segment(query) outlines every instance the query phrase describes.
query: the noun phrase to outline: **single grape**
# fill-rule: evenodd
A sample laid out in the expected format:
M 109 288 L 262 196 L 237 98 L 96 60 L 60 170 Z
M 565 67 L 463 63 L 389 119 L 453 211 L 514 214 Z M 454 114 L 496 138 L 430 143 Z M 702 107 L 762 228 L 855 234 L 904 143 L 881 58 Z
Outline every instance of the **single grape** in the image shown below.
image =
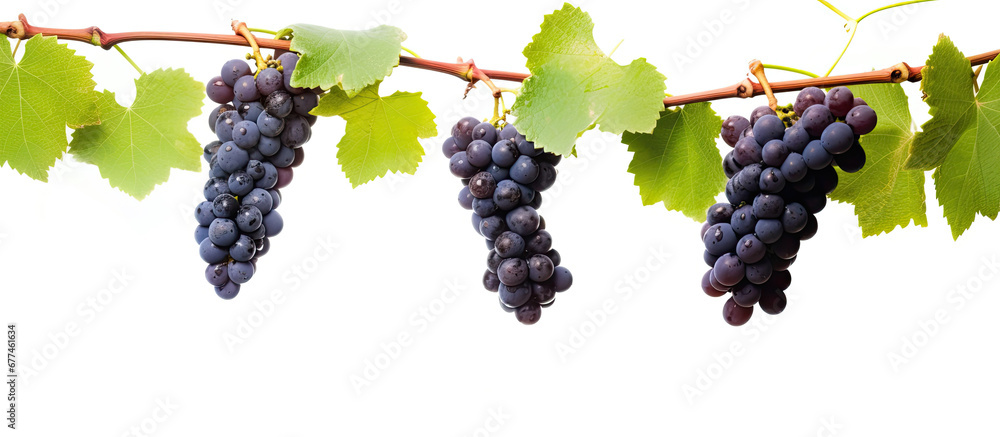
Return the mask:
M 217 218 L 234 218 L 239 208 L 239 203 L 233 195 L 229 194 L 222 194 L 215 198 L 213 202 L 213 212 Z
M 804 229 L 809 219 L 809 214 L 805 207 L 798 203 L 793 202 L 787 204 L 781 218 L 781 221 L 784 232 L 791 233 L 798 233 Z
M 279 213 L 275 210 L 273 210 L 263 216 L 263 226 L 265 230 L 265 236 L 272 237 L 279 234 L 283 228 L 283 220 Z
M 472 176 L 478 172 L 480 169 L 470 163 L 467 158 L 466 152 L 458 152 L 450 158 L 450 169 L 453 175 L 463 178 L 467 178 Z
M 552 240 L 551 235 L 545 229 L 540 229 L 533 234 L 528 236 L 525 240 L 525 251 L 530 254 L 547 253 L 552 247 Z
M 864 167 L 866 160 L 866 155 L 864 150 L 861 145 L 856 143 L 845 152 L 842 154 L 835 157 L 835 161 L 840 170 L 849 173 L 853 173 L 859 171 Z
M 208 202 L 212 202 L 220 195 L 225 194 L 229 194 L 230 192 L 227 179 L 219 178 L 211 178 L 206 183 L 203 190 L 204 196 Z
M 285 127 L 285 121 L 283 118 L 275 116 L 267 112 L 262 112 L 257 118 L 256 123 L 260 133 L 265 136 L 272 137 L 278 137 L 283 131 Z
M 767 248 L 763 242 L 753 235 L 744 235 L 736 245 L 736 254 L 744 263 L 749 264 L 755 263 L 764 258 Z
M 746 166 L 754 163 L 758 163 L 762 161 L 762 148 L 754 138 L 743 138 L 737 142 L 732 152 L 734 161 L 741 166 Z
M 765 193 L 779 193 L 784 189 L 786 182 L 785 178 L 779 168 L 769 167 L 762 171 L 759 180 L 759 186 L 761 191 Z
M 726 223 L 730 222 L 734 209 L 732 205 L 728 203 L 717 203 L 708 209 L 707 216 L 707 221 L 709 224 Z
M 246 262 L 250 261 L 256 253 L 256 246 L 252 239 L 246 235 L 241 235 L 232 245 L 229 249 L 230 258 L 231 256 L 235 261 Z
M 838 155 L 846 152 L 854 144 L 855 140 L 854 134 L 850 126 L 844 123 L 836 122 L 829 125 L 823 132 L 820 138 L 821 144 L 826 151 L 834 155 Z
M 493 201 L 501 210 L 508 211 L 518 206 L 520 201 L 521 191 L 515 182 L 511 180 L 505 180 L 498 183 L 493 196 Z
M 484 274 L 482 279 L 484 287 L 487 291 L 497 292 L 501 284 L 497 275 L 491 271 L 487 270 Z
M 492 149 L 491 152 L 492 161 L 502 167 L 508 168 L 513 165 L 520 155 L 516 145 L 508 140 L 501 140 L 496 143 Z
M 866 105 L 855 105 L 848 113 L 846 117 L 846 122 L 851 128 L 855 135 L 864 135 L 870 133 L 875 127 L 877 123 L 877 114 L 873 109 Z
M 495 251 L 504 258 L 509 258 L 521 256 L 524 252 L 525 248 L 525 242 L 522 236 L 510 231 L 506 231 L 497 236 L 494 242 L 496 246 Z
M 269 94 L 266 98 L 263 106 L 264 110 L 273 116 L 283 118 L 289 116 L 294 108 L 293 101 L 293 96 L 289 93 L 285 91 L 276 91 Z
M 737 255 L 730 253 L 725 253 L 718 258 L 713 269 L 714 275 L 719 282 L 726 286 L 733 286 L 740 282 L 745 277 L 745 267 L 743 262 L 739 259 Z
M 515 310 L 516 319 L 521 323 L 525 325 L 532 325 L 538 322 L 541 316 L 541 307 L 539 303 L 529 301 Z
M 501 262 L 497 270 L 497 274 L 502 284 L 509 286 L 513 286 L 521 284 L 526 280 L 528 273 L 527 263 L 522 258 L 508 258 Z
M 277 169 L 271 162 L 263 162 L 262 166 L 264 170 L 264 176 L 255 182 L 255 188 L 259 188 L 267 190 L 273 188 L 277 182 Z
M 215 264 L 225 262 L 228 257 L 228 252 L 225 248 L 215 245 L 210 238 L 206 238 L 199 244 L 199 253 L 203 261 L 210 264 Z
M 812 140 L 806 147 L 802 154 L 805 163 L 807 167 L 813 170 L 819 170 L 830 165 L 833 161 L 833 157 L 822 145 L 821 140 Z
M 285 119 L 285 126 L 281 133 L 280 137 L 283 145 L 293 148 L 299 148 L 311 138 L 311 129 L 307 121 L 303 117 L 296 115 L 292 115 Z
M 472 176 L 467 187 L 472 196 L 479 199 L 492 198 L 494 194 L 497 184 L 492 175 L 487 172 L 481 171 Z M 471 208 L 471 199 L 470 202 L 469 200 Z
M 246 206 L 253 206 L 257 208 L 263 216 L 271 212 L 273 205 L 273 200 L 269 192 L 261 188 L 255 188 L 249 193 L 241 198 L 240 201 L 241 205 Z
M 311 110 L 317 106 L 318 102 L 318 96 L 314 93 L 304 93 L 293 96 L 293 111 L 300 116 L 307 116 Z
M 268 96 L 277 91 L 284 89 L 283 78 L 282 72 L 280 72 L 274 68 L 267 68 L 258 71 L 256 78 L 256 86 L 260 97 L 261 96 Z M 254 99 L 240 99 L 245 101 Z
M 740 307 L 735 301 L 733 297 L 730 297 L 723 306 L 723 319 L 729 324 L 733 326 L 740 326 L 746 323 L 752 315 L 753 311 L 753 307 Z
M 205 273 L 206 279 L 212 286 L 221 286 L 228 282 L 229 282 L 228 273 L 228 263 L 217 263 L 215 264 L 209 264 L 206 269 Z
M 799 122 L 810 136 L 815 139 L 819 138 L 825 128 L 835 121 L 834 115 L 831 112 L 825 105 L 811 105 L 800 117 Z
M 783 138 L 785 128 L 784 124 L 779 117 L 773 114 L 773 110 L 772 113 L 761 117 L 753 124 L 753 130 L 754 136 L 757 142 L 762 145 L 770 141 Z
M 565 267 L 559 266 L 554 268 L 552 276 L 546 282 L 551 285 L 554 291 L 561 292 L 568 290 L 571 286 L 573 281 L 572 273 Z
M 210 100 L 216 103 L 225 104 L 233 100 L 234 94 L 232 86 L 228 85 L 221 76 L 216 76 L 209 81 L 206 86 L 206 93 Z
M 723 160 L 723 166 L 724 172 L 727 178 L 732 178 L 735 174 L 741 170 L 742 166 L 735 161 L 734 151 L 730 151 L 730 152 L 726 154 Z
M 550 188 L 555 184 L 557 173 L 555 166 L 547 162 L 538 162 L 539 169 L 537 178 L 529 185 L 533 190 L 540 191 L 544 191 Z
M 529 156 L 521 155 L 510 168 L 510 176 L 512 180 L 522 184 L 530 184 L 536 180 L 539 174 L 540 168 L 539 164 Z
M 498 287 L 499 298 L 502 304 L 511 308 L 517 308 L 527 303 L 530 299 L 532 294 L 530 288 L 525 284 L 515 284 L 511 285 L 503 283 L 502 278 L 501 279 L 501 283 Z
M 790 150 L 785 145 L 783 141 L 779 139 L 775 139 L 767 142 L 762 148 L 761 157 L 765 164 L 772 167 L 780 167 L 790 153 Z
M 771 245 L 771 249 L 776 256 L 782 259 L 792 259 L 797 253 L 800 246 L 800 239 L 795 235 L 786 233 L 776 242 Z
M 478 124 L 473 128 L 471 138 L 473 140 L 482 140 L 491 145 L 495 143 L 498 137 L 496 128 L 490 122 L 483 122 Z
M 556 293 L 549 283 L 530 282 L 529 286 L 532 292 L 532 299 L 541 304 L 546 304 L 555 301 Z
M 727 223 L 720 223 L 711 226 L 705 234 L 703 241 L 707 251 L 714 255 L 721 255 L 732 251 L 736 248 L 739 238 L 733 230 L 731 225 Z
M 527 259 L 527 263 L 529 271 L 528 277 L 531 281 L 540 282 L 548 280 L 553 274 L 555 267 L 556 267 L 546 255 L 540 254 L 536 254 Z
M 753 213 L 758 219 L 771 218 L 779 218 L 784 208 L 784 202 L 781 196 L 764 193 L 756 196 L 753 201 Z
M 496 240 L 499 236 L 508 230 L 507 226 L 503 219 L 498 216 L 490 216 L 488 217 L 484 217 L 479 223 L 479 233 L 487 239 L 487 240 L 492 241 Z
M 770 106 L 760 106 L 754 109 L 751 113 L 750 119 L 749 120 L 751 127 L 755 127 L 758 121 L 765 116 L 770 115 L 776 116 L 776 112 L 769 107 Z M 756 135 L 756 131 L 754 131 L 754 135 Z
M 809 134 L 801 124 L 797 123 L 795 125 L 785 130 L 782 140 L 790 152 L 799 153 L 801 154 L 811 139 Z
M 837 117 L 842 117 L 846 116 L 850 109 L 854 107 L 854 97 L 852 92 L 847 87 L 841 86 L 830 89 L 825 98 L 825 104 L 833 115 Z
M 818 227 L 818 223 L 816 217 L 810 214 L 806 226 L 798 234 L 799 239 L 803 241 L 807 240 L 813 237 L 817 231 Z
M 761 287 L 755 284 L 747 282 L 733 288 L 733 299 L 736 304 L 742 307 L 752 307 L 757 304 L 761 296 Z
M 768 314 L 775 315 L 780 314 L 785 308 L 787 304 L 787 299 L 783 291 L 779 289 L 771 287 L 767 287 L 762 290 L 758 304 L 762 311 Z
M 442 151 L 446 158 L 450 158 L 456 153 L 461 151 L 458 147 L 455 141 L 454 137 L 448 137 L 442 144 Z
M 239 292 L 240 288 L 240 284 L 231 281 L 221 286 L 216 286 L 215 289 L 216 294 L 221 298 L 227 300 L 234 298 Z
M 784 234 L 783 225 L 781 221 L 777 219 L 761 219 L 756 222 L 754 229 L 754 234 L 762 243 L 771 244 L 777 241 Z
M 230 281 L 237 284 L 242 284 L 248 282 L 252 277 L 255 270 L 252 264 L 248 262 L 231 261 L 228 266 L 228 270 Z
M 483 140 L 473 140 L 467 148 L 466 152 L 465 152 L 471 164 L 477 167 L 483 168 L 487 166 L 491 163 L 491 155 L 493 146 L 489 143 Z
M 753 214 L 753 206 L 749 204 L 736 209 L 733 214 L 730 222 L 732 229 L 737 235 L 745 235 L 754 232 L 758 220 Z
M 539 226 L 539 216 L 537 212 L 534 208 L 527 206 L 520 206 L 507 213 L 505 222 L 511 231 L 521 236 L 527 236 L 532 234 L 538 230 Z
M 780 167 L 781 173 L 787 182 L 797 182 L 806 177 L 809 169 L 802 155 L 793 152 L 788 155 Z
M 755 263 L 746 265 L 745 275 L 747 280 L 754 284 L 763 284 L 769 279 L 773 272 L 772 262 L 766 257 Z
M 251 74 L 251 68 L 245 60 L 241 59 L 233 59 L 223 64 L 220 77 L 226 85 L 233 87 L 235 84 L 238 78 Z M 222 284 L 213 284 L 217 286 Z M 230 98 L 226 100 L 233 100 Z
M 258 100 L 260 97 L 253 75 L 246 75 L 237 79 L 233 87 L 235 95 L 235 98 L 243 102 Z
M 793 105 L 793 109 L 796 115 L 802 116 L 806 109 L 814 105 L 823 104 L 826 97 L 824 92 L 820 89 L 816 87 L 807 87 L 799 92 Z
M 738 115 L 734 115 L 727 118 L 722 124 L 720 135 L 725 142 L 730 146 L 734 146 L 739 139 L 740 133 L 750 126 L 750 120 Z

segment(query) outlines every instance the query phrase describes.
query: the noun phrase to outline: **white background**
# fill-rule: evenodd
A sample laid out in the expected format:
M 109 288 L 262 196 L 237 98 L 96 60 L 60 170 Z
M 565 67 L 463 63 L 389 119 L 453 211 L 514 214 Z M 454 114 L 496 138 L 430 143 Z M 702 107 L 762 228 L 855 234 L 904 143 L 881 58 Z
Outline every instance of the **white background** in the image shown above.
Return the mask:
M 324 118 L 318 125 L 280 210 L 287 223 L 253 278 L 234 301 L 219 300 L 205 281 L 193 234 L 193 214 L 207 173 L 176 171 L 142 203 L 111 188 L 94 167 L 60 161 L 46 185 L 0 168 L 4 213 L 0 222 L 0 323 L 18 322 L 22 372 L 19 422 L 21 435 L 200 435 L 619 435 L 747 433 L 757 435 L 981 435 L 993 430 L 999 378 L 995 334 L 998 279 L 994 279 L 1000 226 L 983 218 L 954 243 L 927 177 L 929 228 L 910 227 L 863 241 L 850 205 L 830 204 L 820 215 L 820 229 L 795 262 L 788 310 L 776 318 L 757 314 L 744 328 L 731 328 L 720 317 L 723 299 L 710 299 L 698 289 L 704 266 L 698 223 L 658 206 L 642 206 L 627 167 L 631 155 L 615 136 L 589 132 L 577 144 L 583 158 L 563 161 L 559 182 L 540 209 L 576 282 L 534 326 L 520 326 L 479 283 L 488 251 L 455 199 L 460 186 L 439 151 L 444 135 L 424 142 L 427 153 L 415 176 L 391 176 L 352 190 L 334 158 L 344 122 Z M 272 30 L 297 21 L 355 30 L 385 20 L 409 33 L 405 45 L 430 59 L 474 58 L 481 67 L 525 71 L 521 50 L 559 1 L 486 3 L 466 2 L 269 2 L 257 0 L 170 1 L 149 3 L 47 0 L 3 3 L 0 20 L 24 11 L 35 24 L 67 28 L 97 25 L 108 31 L 161 30 L 227 33 L 230 17 Z M 644 56 L 668 77 L 668 92 L 677 94 L 737 83 L 751 58 L 825 72 L 847 40 L 842 20 L 817 2 L 752 1 L 642 2 L 621 0 L 581 4 L 596 19 L 595 39 L 607 51 L 624 38 L 614 57 L 620 63 Z M 947 33 L 967 55 L 996 49 L 995 4 L 951 0 L 882 13 L 866 19 L 836 72 L 848 73 L 897 64 L 923 65 L 939 33 Z M 489 116 L 492 104 L 482 86 L 462 100 L 463 83 L 445 75 L 399 68 L 382 88 L 425 92 L 443 135 L 461 115 Z M 123 46 L 144 70 L 180 66 L 204 82 L 229 58 L 244 56 L 243 48 L 148 41 Z M 71 43 L 95 63 L 95 80 L 128 104 L 136 72 L 116 53 Z M 765 99 L 714 102 L 720 115 L 744 114 Z M 916 123 L 928 119 L 917 85 L 905 84 Z M 838 0 L 841 10 L 858 16 L 876 3 Z M 189 124 L 201 143 L 213 139 L 202 115 Z M 330 257 L 315 255 L 330 243 L 338 246 Z M 287 296 L 279 304 L 269 300 L 274 289 Z M 405 347 L 390 344 L 401 335 L 410 338 Z M 957 287 L 979 290 L 963 297 Z

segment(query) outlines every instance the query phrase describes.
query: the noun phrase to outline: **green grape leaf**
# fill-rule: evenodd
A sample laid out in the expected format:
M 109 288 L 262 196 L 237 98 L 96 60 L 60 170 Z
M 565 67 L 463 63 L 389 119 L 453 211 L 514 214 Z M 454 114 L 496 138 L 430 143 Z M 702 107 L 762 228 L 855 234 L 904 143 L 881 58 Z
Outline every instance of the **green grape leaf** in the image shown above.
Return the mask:
M 351 98 L 341 89 L 334 89 L 322 96 L 318 105 L 310 113 L 321 116 L 341 116 L 346 122 L 346 131 L 338 145 L 337 159 L 354 188 L 391 172 L 414 173 L 425 151 L 417 138 L 428 138 L 438 135 L 434 121 L 435 117 L 420 93 L 396 92 L 386 98 L 379 95 L 380 81 L 367 87 Z
M 890 232 L 898 226 L 907 227 L 911 221 L 919 226 L 927 226 L 923 170 L 907 170 L 904 165 L 915 134 L 912 130 L 912 120 L 906 95 L 899 84 L 852 85 L 852 91 L 856 97 L 861 97 L 878 114 L 878 123 L 875 129 L 860 140 L 867 156 L 866 165 L 856 173 L 839 172 L 839 185 L 830 195 L 831 199 L 852 204 L 864 237 Z
M 352 97 L 366 87 L 385 78 L 399 62 L 402 41 L 406 39 L 406 34 L 397 27 L 382 25 L 363 31 L 351 31 L 339 30 L 308 24 L 294 24 L 285 29 L 293 31 L 290 50 L 298 52 L 301 56 L 292 75 L 291 84 L 297 87 L 331 89 L 338 86 Z
M 634 184 L 639 187 L 643 205 L 651 205 L 662 201 L 667 209 L 679 211 L 697 221 L 704 221 L 707 208 L 716 202 L 714 198 L 727 181 L 721 166 L 721 158 L 715 144 L 722 121 L 708 103 L 692 103 L 678 109 L 668 109 L 663 111 L 652 133 L 624 132 L 622 140 L 634 154 L 627 171 L 635 175 Z
M 937 199 L 943 205 L 944 215 L 952 231 L 952 236 L 956 239 L 970 227 L 977 213 L 995 220 L 1000 210 L 1000 166 L 1000 92 L 1000 61 L 992 60 L 987 67 L 981 88 L 969 110 L 972 115 L 967 129 L 963 131 L 942 163 L 933 174 Z
M 0 165 L 7 163 L 15 170 L 37 180 L 47 181 L 49 169 L 68 147 L 66 126 L 77 127 L 100 123 L 95 86 L 91 72 L 93 64 L 64 45 L 57 43 L 57 38 L 35 35 L 23 45 L 24 55 L 20 62 L 16 62 L 9 41 L 0 42 L 0 128 Z
M 102 125 L 79 128 L 73 134 L 70 151 L 79 160 L 98 166 L 103 177 L 109 180 L 111 185 L 140 200 L 146 196 L 159 184 L 168 179 L 171 167 L 198 172 L 201 167 L 202 148 L 197 140 L 187 129 L 188 120 L 201 114 L 204 86 L 182 70 L 167 69 L 141 75 L 135 82 L 136 96 L 132 105 L 127 108 L 116 103 L 114 92 L 104 91 L 100 96 L 99 105 L 103 119 Z
M 564 155 L 570 153 L 577 138 L 585 131 L 597 127 L 603 131 L 618 134 L 628 131 L 649 133 L 657 126 L 665 90 L 665 77 L 643 58 L 636 59 L 626 66 L 618 65 L 597 46 L 593 36 L 593 23 L 589 15 L 578 8 L 565 4 L 562 9 L 545 16 L 540 31 L 524 49 L 528 67 L 532 74 L 523 84 L 521 92 L 512 109 L 519 131 L 547 151 Z
M 922 125 L 914 140 L 906 166 L 910 169 L 930 170 L 941 165 L 947 155 L 962 135 L 975 121 L 975 112 L 973 107 L 976 103 L 973 93 L 973 80 L 970 62 L 948 37 L 942 35 L 934 47 L 922 72 L 921 88 L 926 95 L 926 103 L 930 106 L 929 114 L 933 117 Z

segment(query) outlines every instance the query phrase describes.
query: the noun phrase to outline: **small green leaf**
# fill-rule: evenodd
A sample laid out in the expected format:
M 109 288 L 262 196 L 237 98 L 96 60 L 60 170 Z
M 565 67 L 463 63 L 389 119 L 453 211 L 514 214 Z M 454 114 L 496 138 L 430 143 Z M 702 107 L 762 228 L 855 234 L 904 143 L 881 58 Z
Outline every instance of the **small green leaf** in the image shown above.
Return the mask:
M 512 108 L 518 127 L 526 137 L 550 152 L 564 155 L 570 153 L 577 138 L 585 131 L 597 125 L 602 131 L 618 134 L 628 131 L 649 133 L 657 125 L 665 90 L 665 77 L 643 58 L 633 60 L 627 67 L 617 64 L 597 47 L 593 34 L 593 23 L 588 14 L 566 3 L 562 9 L 546 16 L 541 26 L 541 30 L 524 49 L 528 67 L 532 74 L 524 83 L 519 97 Z
M 634 154 L 627 171 L 635 175 L 635 185 L 639 187 L 643 205 L 650 205 L 662 201 L 667 209 L 676 210 L 697 221 L 704 221 L 707 208 L 715 203 L 714 197 L 719 193 L 726 180 L 721 164 L 721 158 L 714 144 L 722 121 L 708 103 L 693 103 L 680 108 L 664 110 L 652 133 L 642 133 L 624 132 L 622 140 Z
M 968 108 L 971 120 L 941 164 L 933 174 L 937 199 L 943 206 L 944 214 L 952 231 L 953 238 L 957 239 L 974 221 L 977 213 L 995 220 L 1000 210 L 1000 135 L 1000 70 L 1000 62 L 992 60 L 987 67 L 981 88 L 972 105 Z
M 46 181 L 49 169 L 67 149 L 66 126 L 76 127 L 101 123 L 96 102 L 98 97 L 91 72 L 93 64 L 63 44 L 57 44 L 57 38 L 35 35 L 22 48 L 25 52 L 20 62 L 16 64 L 9 41 L 0 42 L 0 165 L 7 163 L 15 170 L 37 180 Z
M 923 124 L 913 143 L 906 165 L 908 169 L 930 170 L 942 164 L 947 154 L 973 122 L 975 117 L 972 73 L 970 61 L 959 51 L 948 37 L 941 35 L 922 71 L 921 88 L 927 96 L 925 100 L 930 107 L 929 113 L 933 117 Z
M 182 70 L 167 69 L 141 75 L 135 82 L 137 95 L 134 102 L 128 109 L 116 103 L 114 93 L 106 91 L 101 94 L 99 104 L 104 120 L 101 125 L 81 128 L 74 131 L 70 151 L 78 159 L 98 166 L 103 177 L 109 180 L 111 185 L 140 200 L 149 194 L 156 185 L 168 179 L 171 167 L 191 171 L 200 171 L 202 150 L 197 140 L 187 129 L 188 120 L 200 114 L 204 95 L 203 86 Z
M 919 226 L 927 226 L 924 186 L 924 172 L 919 170 L 905 170 L 904 165 L 914 136 L 907 97 L 899 84 L 852 85 L 854 96 L 863 98 L 878 115 L 877 128 L 860 139 L 867 156 L 867 164 L 857 173 L 839 172 L 839 186 L 829 195 L 831 199 L 853 204 L 864 237 L 892 231 L 898 226 L 907 227 L 911 221 Z
M 414 173 L 425 151 L 417 139 L 437 136 L 437 129 L 434 121 L 435 117 L 420 93 L 396 92 L 387 97 L 380 97 L 379 92 L 380 81 L 360 91 L 355 97 L 350 97 L 340 89 L 334 89 L 323 96 L 312 114 L 323 116 L 341 116 L 346 122 L 346 131 L 338 145 L 338 160 L 354 188 L 391 172 Z
M 293 73 L 291 80 L 292 85 L 307 88 L 319 87 L 323 89 L 331 89 L 338 86 L 352 96 L 366 87 L 386 77 L 399 62 L 402 41 L 406 39 L 406 34 L 396 27 L 383 25 L 365 31 L 345 31 L 307 24 L 295 24 L 288 27 L 293 33 L 290 49 L 299 53 L 301 57 Z

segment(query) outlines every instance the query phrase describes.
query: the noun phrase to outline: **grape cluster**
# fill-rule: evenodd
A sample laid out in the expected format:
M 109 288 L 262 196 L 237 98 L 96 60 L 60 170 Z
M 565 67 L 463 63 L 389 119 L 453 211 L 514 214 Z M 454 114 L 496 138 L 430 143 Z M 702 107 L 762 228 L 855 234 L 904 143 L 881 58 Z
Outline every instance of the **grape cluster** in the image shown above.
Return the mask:
M 267 62 L 268 66 L 252 74 L 250 65 L 244 60 L 234 59 L 223 64 L 221 74 L 208 82 L 206 91 L 209 98 L 220 105 L 209 114 L 209 126 L 219 139 L 204 146 L 204 158 L 210 165 L 210 178 L 204 186 L 205 201 L 195 207 L 195 217 L 198 223 L 195 234 L 202 259 L 209 264 L 205 273 L 207 281 L 215 287 L 216 294 L 223 299 L 232 299 L 254 274 L 258 258 L 268 252 L 270 245 L 269 238 L 281 233 L 284 221 L 276 210 L 281 202 L 280 190 L 292 181 L 293 171 L 303 160 L 302 145 L 309 140 L 316 117 L 308 113 L 318 104 L 318 91 L 290 86 L 290 79 L 299 57 L 289 52 Z
M 464 186 L 459 193 L 459 204 L 472 212 L 472 224 L 475 230 L 485 238 L 489 252 L 483 282 L 485 289 L 498 293 L 501 306 L 505 311 L 514 313 L 519 322 L 530 325 L 539 321 L 542 308 L 550 306 L 554 301 L 556 293 L 567 290 L 572 285 L 572 276 L 569 270 L 560 265 L 561 256 L 552 246 L 552 237 L 545 229 L 545 220 L 536 212 L 542 201 L 541 193 L 555 183 L 560 156 L 538 149 L 510 124 L 500 129 L 488 122 L 481 122 L 473 117 L 465 117 L 452 127 L 452 136 L 443 142 L 443 154 L 449 158 L 451 172 L 462 180 Z
M 702 288 L 706 294 L 716 297 L 731 293 L 723 308 L 723 317 L 730 325 L 739 326 L 749 321 L 755 304 L 768 315 L 783 312 L 787 302 L 785 292 L 792 280 L 788 267 L 795 261 L 801 242 L 816 234 L 818 224 L 815 215 L 825 207 L 828 195 L 838 184 L 837 168 L 848 173 L 856 172 L 865 165 L 866 156 L 858 138 L 874 130 L 877 120 L 876 112 L 844 86 L 833 88 L 827 93 L 810 86 L 799 93 L 790 111 L 784 111 L 784 120 L 768 106 L 757 107 L 748 119 L 738 115 L 727 118 L 722 124 L 721 137 L 733 149 L 724 158 L 723 165 L 728 181 L 724 191 L 729 202 L 714 204 L 707 212 L 707 220 L 702 229 L 705 262 L 711 267 L 702 277 Z

